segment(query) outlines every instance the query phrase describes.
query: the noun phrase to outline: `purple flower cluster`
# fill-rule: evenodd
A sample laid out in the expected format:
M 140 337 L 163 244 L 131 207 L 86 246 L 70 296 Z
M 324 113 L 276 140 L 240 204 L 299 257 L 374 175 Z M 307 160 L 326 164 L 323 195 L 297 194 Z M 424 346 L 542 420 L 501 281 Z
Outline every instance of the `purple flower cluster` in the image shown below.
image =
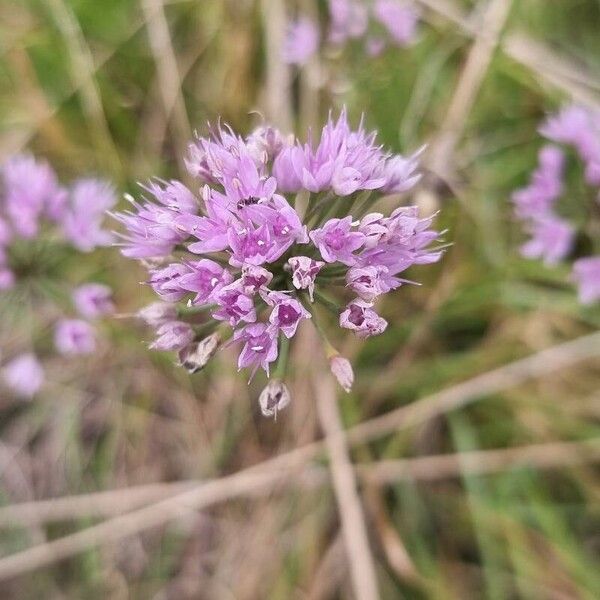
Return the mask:
M 149 268 L 148 283 L 162 301 L 143 309 L 139 315 L 156 330 L 155 349 L 179 351 L 180 361 L 194 371 L 205 365 L 227 330 L 233 330 L 232 340 L 242 345 L 237 367 L 250 369 L 252 377 L 259 367 L 269 373 L 271 364 L 279 358 L 275 379 L 281 379 L 286 345 L 303 321 L 318 319 L 314 302 L 337 312 L 340 326 L 364 338 L 384 332 L 387 322 L 374 311 L 375 299 L 407 282 L 400 275 L 412 265 L 436 262 L 442 251 L 429 247 L 440 235 L 431 229 L 432 218 L 420 219 L 416 207 L 398 207 L 390 216 L 368 210 L 381 194 L 395 195 L 410 189 L 419 179 L 416 156 L 388 155 L 362 127 L 352 131 L 344 109 L 336 121 L 330 117 L 317 140 L 300 143 L 265 125 L 244 139 L 223 125 L 191 144 L 186 166 L 200 184 L 197 195 L 177 181 L 148 183 L 142 201 L 131 200 L 132 210 L 114 215 L 124 226 L 121 243 L 124 256 L 142 259 Z M 326 342 L 334 373 L 347 390 L 352 383 L 351 367 Z M 337 288 L 342 295 L 351 294 L 346 306 L 339 306 L 337 299 L 326 298 Z
M 548 264 L 555 264 L 567 258 L 573 248 L 577 227 L 557 213 L 557 203 L 563 193 L 566 156 L 559 144 L 572 148 L 584 164 L 586 182 L 593 187 L 600 187 L 600 113 L 581 107 L 572 105 L 563 109 L 557 114 L 546 119 L 539 129 L 540 133 L 551 142 L 543 146 L 538 155 L 538 165 L 531 175 L 528 185 L 514 192 L 512 196 L 516 217 L 521 221 L 530 238 L 521 248 L 522 256 L 533 259 L 542 259 Z M 572 276 L 579 286 L 579 296 L 582 303 L 588 304 L 600 300 L 600 256 L 575 260 Z
M 413 3 L 407 0 L 376 0 L 371 4 L 361 0 L 328 0 L 328 13 L 329 19 L 327 39 L 333 46 L 342 46 L 352 40 L 364 39 L 365 50 L 371 57 L 382 53 L 388 42 L 402 48 L 415 42 L 420 13 Z M 288 25 L 283 48 L 283 59 L 290 64 L 305 65 L 317 51 L 320 41 L 319 26 L 308 17 L 302 17 Z
M 53 256 L 48 250 L 50 244 L 70 247 L 80 252 L 89 252 L 99 246 L 112 244 L 112 235 L 101 227 L 106 211 L 116 203 L 116 196 L 111 186 L 99 179 L 81 179 L 68 188 L 61 186 L 54 171 L 47 162 L 37 160 L 29 155 L 17 155 L 6 161 L 0 168 L 0 291 L 6 294 L 30 278 L 29 268 L 35 266 L 31 276 L 37 278 L 44 272 L 44 260 Z M 86 284 L 73 291 L 72 304 L 82 319 L 61 319 L 55 325 L 55 347 L 62 354 L 83 354 L 93 352 L 95 345 L 95 332 L 89 321 L 112 312 L 111 289 L 99 284 Z M 19 395 L 30 397 L 39 389 L 45 378 L 40 362 L 30 350 L 9 360 L 2 369 L 3 381 Z M 67 284 L 58 282 L 62 288 Z M 24 285 L 23 291 L 31 287 Z

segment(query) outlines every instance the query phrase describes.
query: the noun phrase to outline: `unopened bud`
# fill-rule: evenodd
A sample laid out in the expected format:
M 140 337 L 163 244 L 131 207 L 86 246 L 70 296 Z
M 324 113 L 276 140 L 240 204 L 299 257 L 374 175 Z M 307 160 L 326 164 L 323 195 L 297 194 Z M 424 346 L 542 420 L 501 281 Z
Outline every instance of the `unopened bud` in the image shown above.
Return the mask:
M 169 321 L 174 321 L 177 317 L 177 311 L 174 304 L 163 302 L 155 302 L 137 311 L 137 316 L 141 319 L 148 325 L 152 327 L 157 327 Z
M 261 393 L 259 398 L 259 402 L 263 416 L 268 417 L 276 417 L 278 412 L 286 407 L 291 402 L 291 396 L 288 387 L 281 381 L 273 378 L 267 385 Z
M 179 357 L 180 365 L 184 367 L 189 373 L 195 373 L 203 369 L 218 349 L 221 339 L 220 333 L 216 332 L 198 342 L 191 344 L 179 352 Z
M 353 385 L 354 377 L 353 369 L 350 361 L 338 354 L 330 358 L 330 369 L 342 388 L 349 393 Z

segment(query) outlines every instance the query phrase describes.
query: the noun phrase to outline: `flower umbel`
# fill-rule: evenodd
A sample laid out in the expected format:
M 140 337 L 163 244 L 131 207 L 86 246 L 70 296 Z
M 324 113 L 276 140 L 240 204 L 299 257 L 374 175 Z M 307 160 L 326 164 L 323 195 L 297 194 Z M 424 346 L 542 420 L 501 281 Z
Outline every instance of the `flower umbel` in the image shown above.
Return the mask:
M 83 263 L 82 254 L 112 243 L 113 235 L 102 227 L 105 213 L 117 201 L 112 185 L 102 180 L 89 178 L 81 179 L 66 187 L 61 185 L 55 172 L 49 164 L 30 155 L 15 155 L 0 165 L 0 295 L 16 293 L 22 305 L 36 307 L 29 314 L 32 324 L 44 319 L 55 326 L 55 349 L 65 355 L 88 354 L 94 350 L 96 342 L 93 326 L 87 321 L 96 320 L 113 312 L 112 292 L 107 286 L 96 283 L 87 283 L 74 289 L 65 276 L 71 271 L 67 262 L 71 258 Z M 13 358 L 2 368 L 3 380 L 19 396 L 32 397 L 44 382 L 44 372 L 40 362 L 30 348 L 20 349 L 17 358 Z M 82 319 L 64 318 L 75 311 Z M 14 334 L 14 340 L 24 337 Z
M 572 148 L 578 159 L 583 163 L 585 183 L 593 188 L 600 187 L 600 111 L 570 104 L 545 120 L 538 130 L 550 143 L 546 143 L 538 153 L 538 163 L 526 186 L 515 191 L 512 195 L 515 216 L 522 224 L 525 231 L 530 237 L 520 248 L 521 254 L 528 259 L 541 259 L 549 266 L 568 260 L 570 255 L 579 252 L 577 241 L 586 238 L 596 255 L 580 257 L 573 262 L 571 280 L 577 283 L 580 303 L 591 304 L 600 301 L 600 260 L 597 255 L 599 251 L 597 229 L 597 204 L 584 218 L 570 214 L 568 219 L 558 212 L 562 209 L 559 202 L 566 186 L 564 178 L 568 154 L 558 144 Z M 576 205 L 570 192 L 569 201 L 571 208 Z M 596 204 L 600 199 L 595 189 Z
M 324 336 L 323 326 L 316 324 L 321 309 L 335 310 L 341 326 L 364 338 L 382 333 L 388 324 L 375 310 L 375 300 L 409 281 L 399 276 L 412 265 L 433 263 L 441 257 L 441 250 L 429 247 L 440 235 L 431 229 L 432 217 L 421 219 L 415 207 L 399 207 L 388 216 L 368 210 L 380 196 L 402 194 L 417 183 L 417 154 L 409 157 L 387 153 L 376 142 L 376 133 L 367 133 L 362 122 L 357 130 L 351 129 L 345 109 L 336 120 L 330 116 L 319 137 L 302 144 L 266 125 L 244 138 L 221 125 L 209 137 L 197 139 L 190 147 L 187 166 L 200 183 L 198 196 L 178 182 L 169 182 L 170 194 L 157 183 L 147 185 L 155 200 L 132 201 L 133 210 L 115 215 L 125 227 L 123 254 L 145 260 L 152 258 L 148 282 L 164 303 L 154 304 L 138 313 L 158 333 L 152 348 L 179 351 L 180 362 L 191 371 L 204 367 L 219 343 L 210 335 L 232 328 L 232 342 L 240 343 L 239 368 L 249 368 L 252 377 L 260 367 L 269 375 L 273 362 L 278 361 L 274 381 L 264 390 L 260 403 L 264 414 L 272 415 L 289 402 L 289 392 L 283 383 L 289 342 L 305 321 L 313 321 Z M 353 380 L 351 364 L 341 357 L 332 360 L 331 369 L 344 389 L 349 390 Z M 296 206 L 297 193 L 305 199 L 304 209 Z

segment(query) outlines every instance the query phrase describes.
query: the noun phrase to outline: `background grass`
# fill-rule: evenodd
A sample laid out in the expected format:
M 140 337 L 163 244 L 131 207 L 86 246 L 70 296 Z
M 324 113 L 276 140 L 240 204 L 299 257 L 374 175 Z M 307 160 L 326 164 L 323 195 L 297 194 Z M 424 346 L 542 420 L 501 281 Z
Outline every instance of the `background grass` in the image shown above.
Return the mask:
M 451 157 L 451 179 L 429 173 L 414 199 L 426 210 L 440 209 L 439 221 L 453 245 L 439 264 L 410 274 L 424 285 L 403 288 L 386 300 L 381 310 L 391 324 L 384 336 L 358 344 L 348 338 L 341 346 L 356 366 L 356 387 L 339 401 L 345 424 L 356 424 L 540 350 L 599 328 L 598 307 L 579 307 L 565 267 L 547 268 L 518 257 L 521 233 L 511 216 L 508 195 L 527 180 L 542 141 L 535 130 L 543 116 L 574 97 L 600 103 L 600 4 L 594 0 L 515 0 L 504 32 L 503 47 L 494 54 Z M 3 157 L 27 148 L 48 158 L 66 180 L 90 172 L 111 178 L 121 190 L 136 193 L 136 183 L 152 175 L 183 177 L 178 159 L 193 128 L 204 133 L 206 121 L 221 118 L 244 132 L 260 121 L 253 110 L 269 116 L 264 10 L 274 5 L 246 0 L 163 0 L 164 9 L 181 78 L 179 83 L 185 111 L 164 110 L 165 84 L 148 39 L 152 2 L 137 0 L 4 0 L 0 2 L 0 153 Z M 40 400 L 24 405 L 5 399 L 1 402 L 0 489 L 5 504 L 160 482 L 220 477 L 320 438 L 314 392 L 306 382 L 312 363 L 310 334 L 302 334 L 292 354 L 294 404 L 274 422 L 259 417 L 255 400 L 264 381 L 249 386 L 235 372 L 232 352 L 220 356 L 203 374 L 192 377 L 173 367 L 171 356 L 147 352 L 141 341 L 150 335 L 129 319 L 107 324 L 100 356 L 70 363 L 50 358 L 50 383 Z M 452 475 L 406 476 L 390 485 L 365 484 L 362 491 L 382 598 L 590 599 L 600 597 L 600 489 L 597 469 L 591 464 L 545 470 L 534 461 L 481 476 L 466 464 Z M 327 487 L 291 489 L 276 486 L 265 496 L 231 501 L 113 543 L 87 549 L 68 560 L 0 582 L 2 598 L 352 598 L 335 501 Z M 420 40 L 409 50 L 390 49 L 377 59 L 367 58 L 357 45 L 322 60 L 319 89 L 310 91 L 318 113 L 304 114 L 306 81 L 292 73 L 291 106 L 296 130 L 346 103 L 355 123 L 362 114 L 390 150 L 408 152 L 427 142 L 435 144 L 472 43 L 468 24 L 476 28 L 486 2 L 424 2 Z M 598 441 L 600 364 L 593 359 L 490 395 L 373 442 L 355 445 L 352 458 L 362 463 L 546 443 L 560 458 L 564 442 Z M 121 314 L 133 312 L 151 298 L 138 267 L 107 249 L 84 263 L 66 256 L 62 265 L 75 282 L 84 275 L 112 284 Z M 94 515 L 44 524 L 14 522 L 1 527 L 0 550 L 3 556 L 71 533 L 102 520 Z M 34 330 L 38 345 L 48 345 L 48 314 L 27 312 L 17 298 L 3 301 L 1 320 L 11 323 L 11 333 L 0 337 L 10 350 Z M 585 224 L 592 192 L 581 184 L 574 159 L 564 211 Z M 542 43 L 544 59 L 533 68 L 506 52 L 507 39 L 518 34 L 527 38 L 529 55 Z M 430 5 L 454 9 L 465 21 L 450 20 Z M 325 16 L 324 3 L 300 3 Z

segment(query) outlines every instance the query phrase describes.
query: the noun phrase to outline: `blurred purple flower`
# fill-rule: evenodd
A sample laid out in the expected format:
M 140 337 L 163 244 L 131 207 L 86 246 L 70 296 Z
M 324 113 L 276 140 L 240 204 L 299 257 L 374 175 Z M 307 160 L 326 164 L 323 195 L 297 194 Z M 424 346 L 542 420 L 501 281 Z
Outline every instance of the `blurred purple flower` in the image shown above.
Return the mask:
M 366 32 L 368 25 L 368 14 L 367 7 L 359 0 L 328 0 L 330 22 L 329 41 L 334 44 L 341 45 L 349 39 L 362 37 Z
M 66 355 L 81 355 L 93 353 L 96 347 L 96 338 L 94 328 L 88 322 L 77 319 L 62 319 L 56 325 L 54 338 L 55 346 L 60 353 Z
M 40 363 L 34 354 L 30 353 L 26 353 L 16 357 L 6 364 L 2 369 L 2 376 L 6 383 L 16 394 L 30 399 L 40 389 L 44 382 L 45 378 L 43 369 Z
M 558 147 L 551 145 L 545 145 L 540 151 L 538 157 L 538 166 L 531 175 L 529 184 L 513 193 L 512 200 L 515 206 L 515 213 L 520 219 L 541 217 L 549 213 L 561 194 L 563 187 L 564 154 Z
M 600 300 L 600 256 L 593 256 L 576 260 L 573 266 L 573 275 L 578 287 L 579 295 L 579 299 L 582 304 L 591 304 Z
M 301 18 L 296 21 L 288 24 L 282 52 L 284 62 L 301 66 L 307 63 L 312 56 L 316 53 L 319 43 L 319 32 L 317 24 L 310 19 L 306 18 Z
M 30 155 L 16 155 L 5 162 L 1 171 L 5 210 L 14 230 L 19 236 L 30 239 L 38 234 L 40 218 L 44 215 L 56 220 L 61 217 L 65 197 L 65 193 L 59 185 L 56 175 L 51 167 L 45 161 L 37 161 Z
M 386 29 L 395 44 L 401 46 L 406 46 L 414 42 L 416 35 L 416 29 L 420 14 L 418 10 L 410 3 L 405 2 L 402 0 L 376 0 L 373 8 L 375 19 L 381 23 Z
M 521 253 L 524 257 L 532 259 L 542 259 L 548 264 L 555 264 L 566 257 L 572 248 L 574 236 L 574 228 L 565 220 L 555 216 L 548 215 L 531 221 L 526 226 L 532 237 L 528 242 L 521 246 Z
M 9 269 L 0 265 L 0 291 L 5 291 L 13 288 L 16 282 L 15 274 Z
M 79 251 L 88 252 L 97 247 L 110 245 L 113 240 L 112 234 L 102 228 L 102 222 L 107 211 L 113 207 L 116 202 L 116 195 L 111 185 L 104 181 L 93 179 L 83 179 L 75 182 L 70 192 L 70 202 L 62 218 L 63 229 L 66 237 Z
M 75 307 L 81 316 L 89 319 L 93 319 L 113 313 L 115 308 L 112 299 L 112 290 L 108 286 L 96 283 L 89 283 L 80 286 L 73 291 L 73 299 Z

